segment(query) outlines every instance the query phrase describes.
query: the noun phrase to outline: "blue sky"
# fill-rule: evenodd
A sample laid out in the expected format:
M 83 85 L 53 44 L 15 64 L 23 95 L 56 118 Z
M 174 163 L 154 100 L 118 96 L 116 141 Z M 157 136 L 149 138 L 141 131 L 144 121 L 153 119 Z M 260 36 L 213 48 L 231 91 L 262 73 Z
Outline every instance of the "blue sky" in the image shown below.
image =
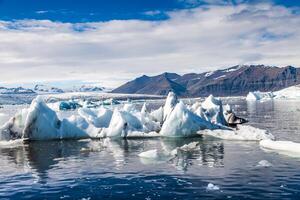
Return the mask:
M 62 86 L 87 83 L 115 87 L 137 76 L 144 74 L 153 75 L 167 71 L 180 73 L 208 71 L 240 64 L 263 64 L 275 66 L 284 66 L 289 65 L 300 66 L 300 1 L 284 0 L 269 0 L 261 1 L 239 0 L 95 0 L 78 1 L 69 0 L 0 0 L 0 86 L 10 86 L 21 85 L 30 86 L 36 83 L 44 83 Z
M 48 20 L 74 23 L 79 22 L 88 22 L 107 21 L 117 19 L 133 19 L 156 20 L 162 20 L 168 17 L 162 13 L 174 10 L 192 8 L 205 5 L 214 4 L 228 4 L 237 5 L 243 3 L 248 3 L 252 4 L 260 2 L 270 2 L 274 4 L 287 6 L 288 7 L 300 6 L 300 1 L 294 0 L 273 0 L 275 1 L 263 0 L 258 1 L 252 0 L 229 0 L 225 1 L 221 0 L 142 0 L 0 0 L 0 11 L 1 15 L 0 19 L 5 20 L 35 19 L 40 20 L 48 19 Z M 149 11 L 161 12 L 161 14 L 153 15 L 144 15 Z

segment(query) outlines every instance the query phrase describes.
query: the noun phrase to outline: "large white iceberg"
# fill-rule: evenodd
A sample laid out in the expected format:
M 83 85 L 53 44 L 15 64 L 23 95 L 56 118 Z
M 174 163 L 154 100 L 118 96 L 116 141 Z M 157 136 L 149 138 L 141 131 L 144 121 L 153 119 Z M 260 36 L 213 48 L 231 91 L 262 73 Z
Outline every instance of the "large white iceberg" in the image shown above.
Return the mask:
M 257 101 L 270 100 L 274 98 L 275 98 L 275 96 L 273 92 L 265 92 L 255 91 L 253 92 L 249 92 L 246 98 L 247 101 Z
M 168 115 L 167 119 L 164 123 L 160 132 L 161 135 L 167 137 L 188 137 L 193 136 L 197 134 L 197 131 L 205 129 L 214 129 L 217 127 L 216 126 L 209 122 L 203 119 L 189 110 L 187 108 L 183 103 L 181 100 L 175 107 Z
M 274 94 L 276 99 L 299 99 L 300 97 L 300 85 L 295 85 L 297 86 L 293 86 L 274 92 Z

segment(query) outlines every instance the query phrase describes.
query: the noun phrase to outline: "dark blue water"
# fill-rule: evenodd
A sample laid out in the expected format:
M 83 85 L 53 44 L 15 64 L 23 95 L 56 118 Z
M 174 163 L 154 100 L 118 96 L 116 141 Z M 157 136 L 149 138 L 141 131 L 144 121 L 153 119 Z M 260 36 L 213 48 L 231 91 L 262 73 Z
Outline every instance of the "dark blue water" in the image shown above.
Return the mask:
M 260 148 L 257 142 L 241 142 L 225 141 L 199 137 L 190 139 L 151 139 L 119 140 L 115 141 L 107 140 L 54 141 L 25 143 L 14 147 L 0 146 L 0 199 L 147 199 L 249 199 L 300 199 L 300 159 L 286 156 L 275 153 L 266 152 Z M 248 118 L 254 126 L 270 130 L 277 138 L 300 141 L 300 101 L 281 101 L 249 104 L 242 100 L 231 100 L 230 103 L 236 105 L 234 108 L 239 114 Z M 199 146 L 192 151 L 180 152 L 178 157 L 165 161 L 152 161 L 140 159 L 137 155 L 144 151 L 157 148 L 166 151 L 168 151 L 193 141 L 199 141 Z M 262 160 L 267 160 L 274 166 L 268 167 L 258 167 L 257 163 Z M 206 189 L 208 183 L 212 183 L 221 189 L 212 191 Z

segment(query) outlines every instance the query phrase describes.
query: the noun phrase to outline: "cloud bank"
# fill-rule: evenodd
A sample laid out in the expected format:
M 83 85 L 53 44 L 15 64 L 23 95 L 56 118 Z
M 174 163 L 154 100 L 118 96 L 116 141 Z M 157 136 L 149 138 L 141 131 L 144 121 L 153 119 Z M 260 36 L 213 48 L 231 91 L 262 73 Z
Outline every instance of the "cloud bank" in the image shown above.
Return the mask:
M 238 64 L 262 64 L 282 66 L 289 65 L 300 66 L 300 17 L 298 8 L 287 8 L 266 3 L 251 5 L 247 4 L 235 5 L 207 5 L 191 9 L 179 10 L 165 13 L 169 19 L 157 21 L 129 20 L 114 20 L 106 22 L 86 23 L 65 23 L 41 20 L 0 21 L 0 85 L 7 84 L 18 84 L 36 82 L 79 81 L 98 82 L 105 86 L 115 87 L 134 77 L 144 74 L 156 74 L 166 71 L 181 73 L 206 71 Z

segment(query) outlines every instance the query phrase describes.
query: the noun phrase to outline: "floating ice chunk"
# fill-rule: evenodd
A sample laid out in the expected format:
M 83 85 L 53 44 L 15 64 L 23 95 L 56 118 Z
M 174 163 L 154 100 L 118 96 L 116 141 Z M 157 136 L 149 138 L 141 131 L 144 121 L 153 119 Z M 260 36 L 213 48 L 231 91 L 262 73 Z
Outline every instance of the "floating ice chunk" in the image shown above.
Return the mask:
M 215 191 L 220 190 L 219 186 L 215 185 L 211 183 L 209 183 L 206 188 L 207 191 Z
M 73 124 L 69 121 L 67 119 L 59 120 L 55 112 L 49 108 L 41 98 L 37 97 L 32 103 L 29 108 L 24 127 L 23 132 L 23 138 L 34 140 L 48 140 L 52 139 L 81 138 L 86 138 L 90 136 L 84 131 L 80 129 Z
M 269 100 L 274 98 L 276 96 L 272 93 L 274 92 L 265 92 L 255 91 L 253 92 L 249 92 L 246 98 L 247 101 L 254 101 Z
M 103 107 L 101 107 L 97 109 L 84 108 L 80 108 L 78 111 L 78 114 L 90 123 L 91 123 L 96 127 L 100 128 L 104 127 L 108 127 L 113 114 L 113 111 L 110 110 Z
M 60 102 L 59 106 L 59 110 L 74 110 L 82 106 L 80 105 L 76 102 L 72 101 L 63 101 L 61 102 Z
M 140 153 L 138 156 L 144 158 L 157 159 L 158 157 L 158 150 L 156 149 L 152 150 L 151 150 Z
M 23 109 L 20 111 L 13 117 L 0 128 L 0 140 L 10 140 L 15 139 L 22 138 L 22 133 L 25 125 L 25 121 L 28 113 L 28 109 Z
M 173 92 L 169 92 L 163 109 L 163 121 L 165 121 L 175 107 L 178 102 L 178 99 L 175 93 Z
M 267 139 L 274 140 L 275 138 L 273 135 L 266 130 L 261 129 L 257 128 L 247 125 L 238 125 L 236 131 L 235 129 L 227 130 L 218 129 L 214 130 L 208 130 L 208 129 L 201 131 L 197 132 L 201 135 L 211 136 L 213 137 L 222 139 L 227 140 L 239 140 L 254 141 L 258 141 Z
M 28 114 L 26 118 L 23 134 L 24 139 L 25 138 L 38 139 L 57 139 L 61 138 L 61 136 L 59 130 L 61 126 L 61 122 L 54 111 L 50 109 L 40 97 L 37 97 L 32 103 L 30 107 L 29 106 Z
M 141 153 L 138 155 L 141 159 L 142 162 L 146 164 L 151 163 L 160 162 L 164 162 L 168 161 L 176 156 L 177 152 L 178 151 L 173 151 L 170 153 L 162 151 L 160 152 L 156 149 L 152 149 L 154 150 L 149 150 Z M 148 162 L 151 161 L 153 162 Z
M 267 140 L 263 140 L 261 141 L 260 142 L 260 146 L 266 149 L 275 151 L 279 153 L 286 154 L 284 155 L 299 157 L 300 155 L 300 143 L 296 143 L 291 141 L 277 141 Z
M 224 118 L 223 111 L 222 101 L 221 100 L 216 98 L 212 95 L 206 98 L 206 99 L 201 105 L 201 106 L 205 111 L 206 118 L 212 123 L 222 125 L 226 125 L 226 122 Z
M 197 148 L 199 144 L 199 142 L 192 142 L 188 144 L 186 144 L 178 148 L 179 149 L 185 151 L 189 151 L 193 150 Z
M 116 105 L 121 103 L 116 100 L 112 98 L 108 99 L 107 99 L 103 101 L 103 105 Z
M 271 167 L 272 165 L 269 161 L 265 160 L 262 160 L 258 162 L 257 167 Z
M 161 135 L 167 137 L 186 137 L 193 136 L 197 134 L 197 131 L 205 129 L 214 129 L 215 127 L 214 125 L 188 110 L 184 104 L 180 101 L 169 115 L 164 123 L 160 132 Z

